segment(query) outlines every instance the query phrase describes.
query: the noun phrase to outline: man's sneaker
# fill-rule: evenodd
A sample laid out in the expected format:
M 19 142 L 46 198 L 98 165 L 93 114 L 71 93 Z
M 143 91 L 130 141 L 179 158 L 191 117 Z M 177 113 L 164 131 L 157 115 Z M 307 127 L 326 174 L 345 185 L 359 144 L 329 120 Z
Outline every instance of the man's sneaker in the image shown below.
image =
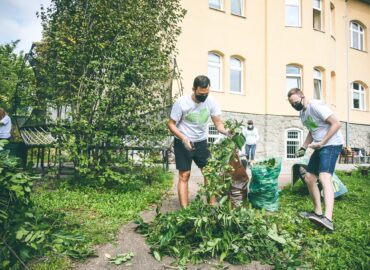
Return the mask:
M 307 212 L 303 211 L 305 212 L 299 212 L 299 216 L 303 218 L 309 219 L 310 216 L 317 216 L 322 217 L 322 215 L 319 215 L 314 212 L 315 211 Z
M 333 231 L 334 229 L 332 221 L 330 221 L 327 217 L 323 216 L 315 216 L 313 215 L 309 217 L 309 220 L 318 225 L 324 227 L 329 230 Z

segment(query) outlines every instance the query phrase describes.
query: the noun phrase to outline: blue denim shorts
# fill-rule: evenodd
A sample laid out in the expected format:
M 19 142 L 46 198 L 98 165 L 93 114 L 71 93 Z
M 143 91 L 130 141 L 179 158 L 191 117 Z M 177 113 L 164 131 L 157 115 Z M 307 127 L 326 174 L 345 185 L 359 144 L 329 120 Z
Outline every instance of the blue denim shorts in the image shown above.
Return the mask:
M 312 155 L 311 155 L 307 168 L 307 172 L 309 172 L 318 176 L 320 173 L 324 172 L 329 173 L 333 175 L 335 168 L 336 162 L 340 153 L 342 149 L 342 145 L 329 145 L 331 146 L 326 146 L 319 149 L 316 149 Z

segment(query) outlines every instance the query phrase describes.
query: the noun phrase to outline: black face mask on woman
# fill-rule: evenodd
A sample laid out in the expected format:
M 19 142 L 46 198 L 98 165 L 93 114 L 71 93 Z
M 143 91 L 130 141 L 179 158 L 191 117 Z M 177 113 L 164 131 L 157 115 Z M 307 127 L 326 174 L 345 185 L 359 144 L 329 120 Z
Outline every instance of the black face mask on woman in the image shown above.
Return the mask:
M 303 96 L 300 101 L 301 102 L 296 102 L 292 104 L 292 106 L 295 110 L 300 111 L 305 107 L 303 106 L 302 102 Z

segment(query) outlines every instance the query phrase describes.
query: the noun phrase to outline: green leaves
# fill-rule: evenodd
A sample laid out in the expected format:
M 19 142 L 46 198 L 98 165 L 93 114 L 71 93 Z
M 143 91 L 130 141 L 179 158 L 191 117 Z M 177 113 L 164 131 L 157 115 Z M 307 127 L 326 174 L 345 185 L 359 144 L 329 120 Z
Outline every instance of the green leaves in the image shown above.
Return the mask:
M 109 262 L 112 264 L 119 265 L 124 263 L 132 259 L 134 256 L 133 252 L 128 252 L 126 253 L 118 254 L 115 256 L 109 259 Z

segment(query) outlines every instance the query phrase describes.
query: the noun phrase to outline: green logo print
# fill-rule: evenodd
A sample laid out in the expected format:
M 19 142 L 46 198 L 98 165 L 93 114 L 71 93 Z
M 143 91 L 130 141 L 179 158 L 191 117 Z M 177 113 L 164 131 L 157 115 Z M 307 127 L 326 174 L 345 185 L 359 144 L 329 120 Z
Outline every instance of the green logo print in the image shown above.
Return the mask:
M 203 124 L 207 123 L 209 116 L 209 112 L 207 108 L 203 108 L 198 112 L 192 112 L 185 115 L 185 120 L 187 120 L 189 122 L 197 124 Z
M 305 126 L 311 131 L 312 131 L 318 127 L 317 123 L 315 122 L 311 116 L 308 116 L 306 120 L 304 122 L 304 126 Z

